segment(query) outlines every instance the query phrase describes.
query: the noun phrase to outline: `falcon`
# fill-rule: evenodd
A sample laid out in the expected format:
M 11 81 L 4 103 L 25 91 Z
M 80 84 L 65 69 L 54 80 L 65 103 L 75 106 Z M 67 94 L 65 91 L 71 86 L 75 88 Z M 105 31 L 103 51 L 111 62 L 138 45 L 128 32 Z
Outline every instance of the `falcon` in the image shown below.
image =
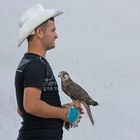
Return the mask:
M 72 80 L 69 75 L 66 71 L 61 71 L 58 76 L 59 77 L 61 78 L 61 87 L 63 92 L 71 98 L 74 103 L 75 105 L 76 103 L 76 107 L 80 107 L 82 102 L 82 104 L 83 104 L 86 110 L 90 120 L 93 125 L 94 125 L 94 122 L 90 108 L 90 105 L 95 106 L 99 105 L 98 104 L 98 102 L 94 101 L 83 88 Z

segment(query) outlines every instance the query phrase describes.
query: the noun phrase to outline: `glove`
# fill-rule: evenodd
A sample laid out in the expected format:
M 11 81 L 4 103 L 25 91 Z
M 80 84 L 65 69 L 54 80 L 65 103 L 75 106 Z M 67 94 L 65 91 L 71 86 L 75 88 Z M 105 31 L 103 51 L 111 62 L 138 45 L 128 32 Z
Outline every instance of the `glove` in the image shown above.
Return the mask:
M 73 104 L 74 103 L 66 103 L 68 104 L 64 104 L 63 107 L 68 107 L 69 109 L 67 116 L 68 122 L 64 122 L 64 127 L 66 130 L 70 130 L 70 128 L 73 128 L 78 127 L 78 122 L 80 118 L 80 114 L 79 109 L 78 107 L 74 107 Z M 76 119 L 74 119 L 76 120 L 72 122 L 72 119 L 71 122 L 69 118 L 68 120 L 69 117 L 72 118 L 70 117 L 71 115 L 70 111 L 71 112 L 76 112 L 76 115 L 78 110 L 78 114 Z M 77 111 L 72 111 L 75 110 Z M 74 113 L 72 113 L 72 114 L 73 114 Z M 70 115 L 69 115 L 69 114 L 70 114 Z
M 73 123 L 79 118 L 79 112 L 78 108 L 74 107 L 70 107 L 67 115 L 68 122 Z

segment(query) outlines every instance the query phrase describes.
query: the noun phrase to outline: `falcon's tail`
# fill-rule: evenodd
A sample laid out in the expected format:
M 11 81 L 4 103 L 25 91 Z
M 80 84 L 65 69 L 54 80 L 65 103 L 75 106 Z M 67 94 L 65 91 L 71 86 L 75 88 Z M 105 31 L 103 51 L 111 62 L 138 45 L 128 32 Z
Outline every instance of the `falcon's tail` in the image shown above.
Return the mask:
M 89 105 L 88 106 L 85 102 L 81 101 L 84 106 L 86 110 L 90 120 L 93 125 L 94 125 L 94 122 L 91 112 Z
M 91 100 L 90 104 L 94 106 L 100 105 L 99 104 L 99 103 L 93 100 Z

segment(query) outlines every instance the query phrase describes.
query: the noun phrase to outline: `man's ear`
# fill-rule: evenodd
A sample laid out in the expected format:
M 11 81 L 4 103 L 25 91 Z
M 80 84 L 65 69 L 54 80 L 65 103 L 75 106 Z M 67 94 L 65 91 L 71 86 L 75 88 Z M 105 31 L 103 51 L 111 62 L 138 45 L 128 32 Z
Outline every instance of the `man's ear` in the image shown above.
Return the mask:
M 44 32 L 42 28 L 40 27 L 39 27 L 35 29 L 36 35 L 39 39 L 42 39 L 44 35 Z

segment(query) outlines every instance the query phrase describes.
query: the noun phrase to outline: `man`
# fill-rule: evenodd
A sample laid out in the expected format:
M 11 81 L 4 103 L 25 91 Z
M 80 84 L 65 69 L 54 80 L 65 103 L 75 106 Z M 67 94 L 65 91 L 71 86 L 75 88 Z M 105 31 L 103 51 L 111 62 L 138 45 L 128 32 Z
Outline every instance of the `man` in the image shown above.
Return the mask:
M 42 5 L 38 4 L 31 7 L 25 12 L 21 18 L 20 23 L 20 30 L 18 42 L 19 47 L 26 38 L 28 43 L 28 48 L 27 52 L 22 59 L 17 69 L 15 78 L 16 98 L 17 96 L 18 111 L 23 119 L 22 126 L 19 132 L 18 140 L 62 140 L 63 131 L 62 130 L 63 122 L 67 122 L 72 123 L 78 119 L 79 111 L 76 107 L 72 107 L 62 108 L 58 92 L 58 88 L 57 83 L 54 76 L 51 68 L 48 62 L 45 58 L 46 52 L 51 49 L 55 47 L 55 41 L 58 36 L 56 33 L 54 18 L 55 17 L 62 14 L 63 12 L 54 9 L 50 9 L 46 10 Z

